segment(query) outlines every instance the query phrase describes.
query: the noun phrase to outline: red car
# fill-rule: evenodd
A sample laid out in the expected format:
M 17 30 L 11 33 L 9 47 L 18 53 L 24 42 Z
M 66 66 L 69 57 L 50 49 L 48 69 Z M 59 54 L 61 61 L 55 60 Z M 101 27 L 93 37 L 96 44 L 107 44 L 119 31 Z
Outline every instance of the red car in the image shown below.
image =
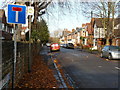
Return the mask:
M 60 45 L 58 43 L 54 43 L 50 45 L 50 51 L 60 51 Z

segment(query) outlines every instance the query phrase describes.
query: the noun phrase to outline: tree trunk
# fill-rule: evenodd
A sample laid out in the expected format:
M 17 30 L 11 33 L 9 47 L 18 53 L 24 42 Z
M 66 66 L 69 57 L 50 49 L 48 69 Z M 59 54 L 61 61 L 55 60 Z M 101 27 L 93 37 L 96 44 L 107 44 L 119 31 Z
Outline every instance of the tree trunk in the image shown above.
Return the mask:
M 112 6 L 112 38 L 113 36 L 112 41 L 112 45 L 115 45 L 115 38 L 114 25 L 114 19 L 115 7 L 115 3 L 113 1 Z
M 110 14 L 111 12 L 110 11 L 111 7 L 110 9 L 111 5 L 111 2 L 108 2 L 108 11 L 107 24 L 107 33 L 106 37 L 107 35 L 106 40 L 106 45 L 110 45 L 109 38 L 110 40 L 110 26 L 109 28 L 110 24 L 109 25 L 110 18 Z
M 106 45 L 110 45 L 109 38 L 110 37 L 106 38 Z

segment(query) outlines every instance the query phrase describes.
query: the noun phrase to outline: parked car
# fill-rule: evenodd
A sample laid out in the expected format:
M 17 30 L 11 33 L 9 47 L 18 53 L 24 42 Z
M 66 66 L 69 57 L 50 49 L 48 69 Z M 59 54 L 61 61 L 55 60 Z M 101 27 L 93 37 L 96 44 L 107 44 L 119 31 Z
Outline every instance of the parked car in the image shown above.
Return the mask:
M 97 46 L 95 46 L 93 47 L 89 48 L 92 50 L 97 50 Z
M 66 48 L 67 46 L 67 44 L 63 44 L 63 48 Z
M 68 43 L 66 47 L 69 48 L 70 48 L 74 49 L 74 45 L 72 43 Z
M 61 47 L 65 46 L 63 45 L 65 44 L 60 44 Z
M 51 44 L 50 43 L 46 43 L 46 46 L 49 47 L 50 47 Z
M 118 46 L 106 46 L 102 49 L 101 56 L 102 57 L 107 57 L 109 59 L 120 59 L 120 47 Z
M 58 43 L 54 43 L 50 45 L 50 51 L 60 51 L 60 45 Z

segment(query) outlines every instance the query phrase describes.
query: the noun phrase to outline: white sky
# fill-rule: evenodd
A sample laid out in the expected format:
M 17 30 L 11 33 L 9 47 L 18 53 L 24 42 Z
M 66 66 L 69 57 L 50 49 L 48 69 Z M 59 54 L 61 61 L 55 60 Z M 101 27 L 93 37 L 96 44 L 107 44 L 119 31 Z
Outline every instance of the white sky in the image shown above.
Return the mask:
M 0 10 L 2 8 L 2 4 L 0 0 Z
M 88 23 L 90 22 L 90 18 L 87 18 L 82 15 L 80 4 L 78 4 L 72 3 L 71 10 L 63 8 L 58 7 L 58 6 L 57 4 L 54 8 L 50 6 L 47 8 L 47 13 L 48 11 L 49 15 L 47 14 L 43 15 L 43 17 L 47 22 L 49 29 L 50 33 L 52 33 L 56 30 L 62 30 L 66 29 L 71 30 L 76 28 L 77 27 L 81 27 L 83 23 Z
M 51 33 L 56 30 L 60 30 L 58 29 L 63 30 L 65 28 L 69 29 L 67 30 L 72 30 L 73 28 L 75 29 L 77 27 L 81 27 L 82 23 L 86 23 L 90 20 L 88 20 L 83 16 L 82 15 L 80 10 L 80 6 L 78 9 L 78 5 L 77 7 L 73 2 L 72 5 L 72 9 L 70 10 L 58 7 L 58 5 L 54 5 L 56 6 L 54 8 L 50 6 L 49 6 L 47 10 L 49 14 L 48 16 L 47 14 L 43 15 L 43 17 L 47 22 L 50 33 Z M 1 0 L 3 1 L 0 0 L 0 7 L 0 9 L 3 3 L 1 2 L 7 1 L 5 0 Z M 13 0 L 6 0 L 8 1 L 8 2 L 13 1 Z

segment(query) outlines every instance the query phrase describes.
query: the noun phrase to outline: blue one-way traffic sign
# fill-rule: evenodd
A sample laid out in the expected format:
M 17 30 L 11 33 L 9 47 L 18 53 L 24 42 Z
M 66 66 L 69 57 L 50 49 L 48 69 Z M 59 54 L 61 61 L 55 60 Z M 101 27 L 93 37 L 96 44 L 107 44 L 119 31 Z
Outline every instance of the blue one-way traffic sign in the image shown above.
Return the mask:
M 21 24 L 25 24 L 26 22 L 26 6 L 21 5 L 17 5 L 9 4 L 8 7 L 8 13 L 7 22 L 10 23 Z

